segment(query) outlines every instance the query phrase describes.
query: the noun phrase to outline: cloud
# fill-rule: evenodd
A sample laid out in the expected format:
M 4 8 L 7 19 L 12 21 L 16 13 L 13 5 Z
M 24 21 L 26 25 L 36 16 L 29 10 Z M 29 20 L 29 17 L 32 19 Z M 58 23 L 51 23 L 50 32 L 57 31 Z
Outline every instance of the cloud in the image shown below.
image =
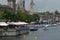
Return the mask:
M 7 4 L 7 0 L 0 0 L 0 4 Z

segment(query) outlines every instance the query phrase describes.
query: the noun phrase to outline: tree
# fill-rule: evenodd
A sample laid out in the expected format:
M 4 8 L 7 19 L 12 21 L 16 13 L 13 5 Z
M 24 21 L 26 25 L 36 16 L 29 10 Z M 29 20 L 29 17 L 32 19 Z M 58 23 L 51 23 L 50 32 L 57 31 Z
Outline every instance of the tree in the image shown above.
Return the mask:
M 32 21 L 38 22 L 40 19 L 38 15 L 36 14 L 31 15 L 33 16 L 32 19 Z
M 31 15 L 27 13 L 20 13 L 22 12 L 14 14 L 11 10 L 7 9 L 5 9 L 3 13 L 0 14 L 0 19 L 4 19 L 8 21 L 22 21 L 30 23 L 32 21 L 39 21 L 39 16 L 36 14 Z
M 0 20 L 3 19 L 3 14 L 4 13 L 0 12 Z
M 4 19 L 8 20 L 8 21 L 12 19 L 14 14 L 13 13 L 11 10 L 7 9 L 5 9 L 3 13 L 3 15 Z
M 19 18 L 18 18 L 20 21 L 29 22 L 27 23 L 31 22 L 31 15 L 27 13 L 22 13 L 18 14 L 19 16 Z
M 60 14 L 56 9 L 55 13 L 55 17 L 57 15 L 60 15 Z

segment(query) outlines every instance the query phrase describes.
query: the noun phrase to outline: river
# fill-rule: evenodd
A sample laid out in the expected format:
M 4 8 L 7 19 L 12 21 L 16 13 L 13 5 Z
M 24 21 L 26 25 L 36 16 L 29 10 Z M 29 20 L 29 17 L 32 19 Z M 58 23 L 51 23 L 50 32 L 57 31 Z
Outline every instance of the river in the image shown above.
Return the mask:
M 39 28 L 38 31 L 35 31 L 31 32 L 30 30 L 29 34 L 21 35 L 22 36 L 10 37 L 2 37 L 0 40 L 60 40 L 60 25 L 56 25 L 55 27 L 48 27 L 48 30 L 46 31 L 42 30 L 45 28 Z

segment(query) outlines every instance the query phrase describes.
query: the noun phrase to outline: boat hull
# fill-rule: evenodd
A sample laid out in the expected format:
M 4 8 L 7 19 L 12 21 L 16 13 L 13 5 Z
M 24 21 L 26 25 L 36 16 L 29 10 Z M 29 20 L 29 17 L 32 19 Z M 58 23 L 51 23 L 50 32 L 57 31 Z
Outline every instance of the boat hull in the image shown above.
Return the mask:
M 30 31 L 37 31 L 39 29 L 30 29 Z

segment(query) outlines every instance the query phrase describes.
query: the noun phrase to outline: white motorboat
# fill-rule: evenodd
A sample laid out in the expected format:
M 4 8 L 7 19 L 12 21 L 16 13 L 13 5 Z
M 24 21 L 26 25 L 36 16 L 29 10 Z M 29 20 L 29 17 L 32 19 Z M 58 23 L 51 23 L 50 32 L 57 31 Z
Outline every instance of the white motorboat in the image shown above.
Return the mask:
M 56 25 L 58 24 L 54 24 L 52 25 Z
M 46 30 L 45 31 L 49 29 L 47 27 L 50 25 L 45 25 L 45 28 L 42 30 Z

